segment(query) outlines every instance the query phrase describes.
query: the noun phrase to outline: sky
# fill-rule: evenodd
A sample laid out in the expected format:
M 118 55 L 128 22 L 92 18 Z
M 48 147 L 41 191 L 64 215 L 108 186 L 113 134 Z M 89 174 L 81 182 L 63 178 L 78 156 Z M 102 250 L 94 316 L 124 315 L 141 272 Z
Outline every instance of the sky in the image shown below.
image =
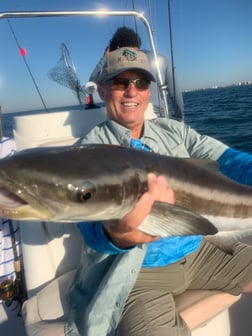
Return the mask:
M 27 51 L 25 58 L 29 71 L 20 53 L 7 19 L 0 20 L 0 102 L 3 113 L 44 108 L 41 98 L 48 109 L 55 106 L 76 105 L 78 101 L 70 89 L 55 82 L 48 78 L 48 73 L 57 63 L 61 55 L 61 42 L 67 46 L 79 80 L 84 85 L 88 80 L 90 74 L 102 55 L 112 35 L 119 26 L 125 25 L 134 28 L 136 24 L 132 18 L 119 16 L 114 18 L 108 17 L 41 18 L 9 19 L 19 45 Z M 242 81 L 252 81 L 252 0 L 171 0 L 171 18 L 173 42 L 173 51 L 175 71 L 181 90 L 188 90 L 228 85 Z M 154 39 L 157 51 L 171 59 L 169 38 L 168 5 L 167 0 L 108 0 L 104 1 L 88 0 L 21 0 L 0 0 L 0 12 L 9 11 L 72 10 L 96 10 L 100 9 L 117 10 L 133 10 L 143 12 L 150 23 L 154 34 Z M 150 46 L 145 28 L 142 22 L 138 21 L 137 25 L 142 41 L 142 47 L 149 50 Z

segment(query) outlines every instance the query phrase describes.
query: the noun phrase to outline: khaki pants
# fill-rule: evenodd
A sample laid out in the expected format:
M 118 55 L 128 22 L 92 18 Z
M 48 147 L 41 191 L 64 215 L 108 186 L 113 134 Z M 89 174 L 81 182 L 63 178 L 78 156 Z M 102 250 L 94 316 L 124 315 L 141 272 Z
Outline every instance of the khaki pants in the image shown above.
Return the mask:
M 200 249 L 174 264 L 169 266 L 157 268 L 146 268 L 142 269 L 134 287 L 128 299 L 122 316 L 116 332 L 116 336 L 186 336 L 191 335 L 191 332 L 176 310 L 174 296 L 179 294 L 188 289 L 204 289 L 221 290 L 236 295 L 240 294 L 243 289 L 252 279 L 252 247 L 246 245 L 241 243 L 237 244 L 232 255 L 227 254 L 205 240 L 203 240 Z

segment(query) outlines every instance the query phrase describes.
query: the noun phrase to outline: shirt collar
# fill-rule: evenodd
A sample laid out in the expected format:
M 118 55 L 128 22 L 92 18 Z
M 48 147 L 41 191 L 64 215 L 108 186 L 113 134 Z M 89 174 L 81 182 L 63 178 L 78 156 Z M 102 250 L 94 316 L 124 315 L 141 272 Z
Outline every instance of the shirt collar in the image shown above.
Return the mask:
M 130 130 L 114 121 L 109 119 L 107 122 L 109 127 L 111 131 L 117 139 L 118 143 L 124 146 L 130 147 L 131 134 Z M 142 142 L 147 145 L 154 151 L 156 150 L 152 147 L 155 147 L 156 141 L 155 137 L 152 136 L 153 132 L 150 126 L 150 120 L 144 120 L 144 130 L 141 139 Z

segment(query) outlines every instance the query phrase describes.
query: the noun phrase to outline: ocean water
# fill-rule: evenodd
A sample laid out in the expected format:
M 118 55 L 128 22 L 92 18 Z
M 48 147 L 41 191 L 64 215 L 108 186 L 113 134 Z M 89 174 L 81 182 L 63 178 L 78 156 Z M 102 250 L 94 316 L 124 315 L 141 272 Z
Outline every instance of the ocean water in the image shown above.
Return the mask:
M 252 85 L 245 85 L 243 86 L 236 86 L 214 89 L 210 89 L 184 93 L 185 113 L 185 122 L 202 134 L 206 134 L 214 137 L 232 147 L 252 154 Z
M 222 88 L 201 90 L 184 93 L 185 117 L 185 122 L 202 134 L 210 135 L 235 148 L 252 154 L 252 85 L 246 85 L 242 86 L 235 86 Z M 3 114 L 2 120 L 3 128 L 3 135 L 12 137 L 13 116 L 25 114 L 28 112 L 18 112 L 20 113 Z M 41 111 L 35 111 L 29 113 L 41 113 Z

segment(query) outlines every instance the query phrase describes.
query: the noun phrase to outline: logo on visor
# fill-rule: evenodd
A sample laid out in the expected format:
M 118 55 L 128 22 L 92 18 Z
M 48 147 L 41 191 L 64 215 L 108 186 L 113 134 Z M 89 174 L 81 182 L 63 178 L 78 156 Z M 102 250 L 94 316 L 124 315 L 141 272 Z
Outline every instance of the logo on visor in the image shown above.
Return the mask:
M 134 51 L 126 49 L 125 51 L 124 49 L 122 56 L 124 56 L 127 60 L 128 61 L 135 61 L 137 57 L 137 55 Z

